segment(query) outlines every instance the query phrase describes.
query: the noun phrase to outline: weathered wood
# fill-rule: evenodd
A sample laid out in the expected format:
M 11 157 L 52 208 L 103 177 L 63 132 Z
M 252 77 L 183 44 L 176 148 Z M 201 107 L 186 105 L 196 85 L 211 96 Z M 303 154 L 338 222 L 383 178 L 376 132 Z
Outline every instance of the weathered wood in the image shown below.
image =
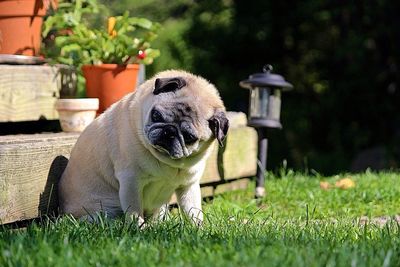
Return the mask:
M 44 214 L 49 214 L 56 210 L 57 204 L 56 188 L 58 180 L 66 166 L 69 154 L 79 135 L 74 133 L 57 133 L 53 134 L 19 135 L 15 136 L 0 136 L 0 222 L 5 223 L 34 218 Z M 220 192 L 213 183 L 230 179 L 253 176 L 256 171 L 256 145 L 257 141 L 254 129 L 246 127 L 236 127 L 232 124 L 224 149 L 216 147 L 208 161 L 205 173 L 202 179 L 202 185 L 207 186 L 203 190 L 204 196 L 210 196 L 211 193 Z
M 219 149 L 215 142 L 215 144 L 207 163 L 207 166 L 201 179 L 204 183 L 213 182 L 221 180 L 220 172 L 218 168 L 221 163 L 222 162 L 218 162 L 218 155 Z
M 61 77 L 58 67 L 50 66 L 20 65 L 0 65 L 0 122 L 6 122 L 29 121 L 43 119 L 58 119 L 58 114 L 55 109 L 55 103 L 60 94 L 61 82 Z
M 55 187 L 61 172 L 66 166 L 68 156 L 72 147 L 76 141 L 77 135 L 60 133 L 56 134 L 37 135 L 11 136 L 0 137 L 0 221 L 4 223 L 33 218 L 54 211 L 57 205 L 56 191 Z
M 54 66 L 40 65 L 0 65 L 0 122 L 36 121 L 40 119 L 55 120 L 59 118 L 58 113 L 55 108 L 55 103 L 58 98 L 72 98 L 76 97 L 77 78 L 76 71 L 73 67 L 60 64 Z M 140 65 L 139 76 L 137 80 L 138 85 L 145 80 L 145 69 L 144 65 Z
M 217 181 L 234 179 L 240 177 L 246 177 L 254 175 L 256 173 L 257 151 L 257 133 L 253 128 L 247 127 L 232 127 L 229 131 L 224 147 L 215 147 L 209 159 L 208 164 L 202 179 L 203 184 Z
M 204 174 L 202 178 L 202 183 L 210 183 L 222 180 L 228 180 L 240 177 L 248 177 L 253 175 L 256 173 L 257 151 L 257 133 L 253 128 L 247 127 L 247 119 L 245 114 L 240 112 L 227 112 L 227 115 L 230 122 L 230 128 L 225 142 L 223 147 L 218 147 L 216 144 L 210 157 Z
M 242 189 L 246 189 L 249 184 L 250 180 L 251 179 L 245 178 L 244 179 L 240 179 L 221 184 L 215 187 L 212 195 L 211 196 L 219 194 L 226 192 L 231 191 Z
M 256 131 L 252 128 L 248 127 L 241 127 L 239 128 L 234 128 L 231 132 L 227 139 L 226 145 L 223 149 L 223 151 L 220 150 L 220 155 L 222 152 L 223 164 L 223 172 L 224 174 L 222 178 L 226 180 L 233 179 L 239 177 L 246 177 L 254 175 L 256 173 L 257 165 L 257 135 Z
M 242 189 L 246 189 L 249 184 L 250 180 L 249 178 L 244 178 L 240 179 L 228 181 L 227 181 L 221 184 L 217 184 L 213 186 L 209 185 L 202 185 L 201 189 L 201 193 L 203 198 L 213 197 L 216 195 L 231 191 Z M 174 194 L 170 200 L 170 204 L 174 204 L 177 203 L 176 195 Z

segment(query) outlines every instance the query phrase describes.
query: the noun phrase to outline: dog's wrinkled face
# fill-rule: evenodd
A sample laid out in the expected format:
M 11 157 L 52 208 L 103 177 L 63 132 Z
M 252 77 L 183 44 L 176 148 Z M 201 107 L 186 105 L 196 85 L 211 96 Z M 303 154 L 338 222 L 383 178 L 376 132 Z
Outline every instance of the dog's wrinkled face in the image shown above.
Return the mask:
M 223 110 L 214 111 L 214 107 L 208 105 L 207 101 L 194 97 L 188 88 L 190 81 L 186 81 L 184 77 L 173 77 L 171 78 L 160 78 L 156 79 L 153 92 L 155 99 L 154 104 L 148 114 L 144 129 L 147 138 L 151 146 L 159 152 L 173 159 L 177 159 L 186 158 L 202 150 L 203 144 L 208 143 L 215 137 L 221 144 L 227 132 L 229 123 Z M 211 112 L 205 112 L 211 110 Z
M 199 146 L 199 134 L 196 128 L 194 120 L 196 117 L 195 111 L 193 111 L 187 103 L 179 102 L 169 106 L 155 105 L 150 114 L 151 125 L 149 126 L 148 137 L 152 145 L 159 150 L 167 153 L 172 158 L 178 158 L 187 157 Z

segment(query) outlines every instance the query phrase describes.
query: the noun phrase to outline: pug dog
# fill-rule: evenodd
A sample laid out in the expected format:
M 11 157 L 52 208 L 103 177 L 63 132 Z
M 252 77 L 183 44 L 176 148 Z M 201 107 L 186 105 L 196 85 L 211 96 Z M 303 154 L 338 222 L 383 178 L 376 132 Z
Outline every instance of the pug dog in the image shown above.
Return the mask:
M 228 132 L 229 124 L 223 103 L 216 88 L 203 78 L 183 71 L 171 70 L 162 72 L 140 85 L 134 93 L 129 94 L 113 105 L 88 126 L 81 134 L 72 150 L 68 164 L 60 180 L 58 188 L 61 212 L 80 218 L 92 217 L 101 212 L 112 218 L 125 214 L 129 218 L 137 220 L 139 224 L 143 224 L 145 219 L 159 217 L 165 214 L 165 206 L 175 191 L 180 209 L 197 223 L 202 223 L 200 180 L 203 173 L 207 158 L 212 150 L 214 139 L 221 145 Z

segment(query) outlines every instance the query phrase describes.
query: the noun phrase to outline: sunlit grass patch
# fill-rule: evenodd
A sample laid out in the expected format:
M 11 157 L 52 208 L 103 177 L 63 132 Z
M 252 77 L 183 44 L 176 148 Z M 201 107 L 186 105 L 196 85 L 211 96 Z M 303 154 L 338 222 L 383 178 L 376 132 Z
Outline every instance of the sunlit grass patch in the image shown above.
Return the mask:
M 178 212 L 173 212 L 167 221 L 150 223 L 147 228 L 141 230 L 134 224 L 129 224 L 121 219 L 111 220 L 104 218 L 95 224 L 78 221 L 68 216 L 34 223 L 23 229 L 11 230 L 4 227 L 0 230 L 0 266 L 398 266 L 400 259 L 400 227 L 398 222 L 390 217 L 384 225 L 360 219 L 366 215 L 372 218 L 384 215 L 393 216 L 400 213 L 399 175 L 391 173 L 352 175 L 356 187 L 346 190 L 339 189 L 323 190 L 319 187 L 319 182 L 323 180 L 333 183 L 342 177 L 323 177 L 302 175 L 288 172 L 282 177 L 270 177 L 266 183 L 268 195 L 263 199 L 258 201 L 252 199 L 254 184 L 248 190 L 232 192 L 217 197 L 212 201 L 205 203 L 205 222 L 200 228 L 190 223 Z

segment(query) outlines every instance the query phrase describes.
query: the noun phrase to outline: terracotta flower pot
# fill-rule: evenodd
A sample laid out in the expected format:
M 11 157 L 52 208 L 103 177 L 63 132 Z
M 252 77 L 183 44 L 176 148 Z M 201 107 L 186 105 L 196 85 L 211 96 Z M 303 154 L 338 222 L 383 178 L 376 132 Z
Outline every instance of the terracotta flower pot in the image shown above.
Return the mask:
M 84 65 L 82 68 L 83 74 L 86 80 L 86 93 L 87 97 L 92 97 L 99 98 L 100 106 L 97 114 L 101 113 L 114 103 L 121 99 L 125 95 L 135 90 L 139 69 L 139 64 L 131 64 L 124 66 L 113 64 L 103 64 L 101 65 Z
M 31 56 L 39 55 L 41 39 L 41 29 L 43 20 L 46 10 L 41 0 L 0 0 L 0 54 L 19 54 Z
M 59 116 L 61 127 L 64 132 L 82 132 L 94 119 L 99 106 L 99 100 L 96 98 L 82 98 L 80 99 L 58 99 L 56 103 L 56 108 L 59 114 Z

